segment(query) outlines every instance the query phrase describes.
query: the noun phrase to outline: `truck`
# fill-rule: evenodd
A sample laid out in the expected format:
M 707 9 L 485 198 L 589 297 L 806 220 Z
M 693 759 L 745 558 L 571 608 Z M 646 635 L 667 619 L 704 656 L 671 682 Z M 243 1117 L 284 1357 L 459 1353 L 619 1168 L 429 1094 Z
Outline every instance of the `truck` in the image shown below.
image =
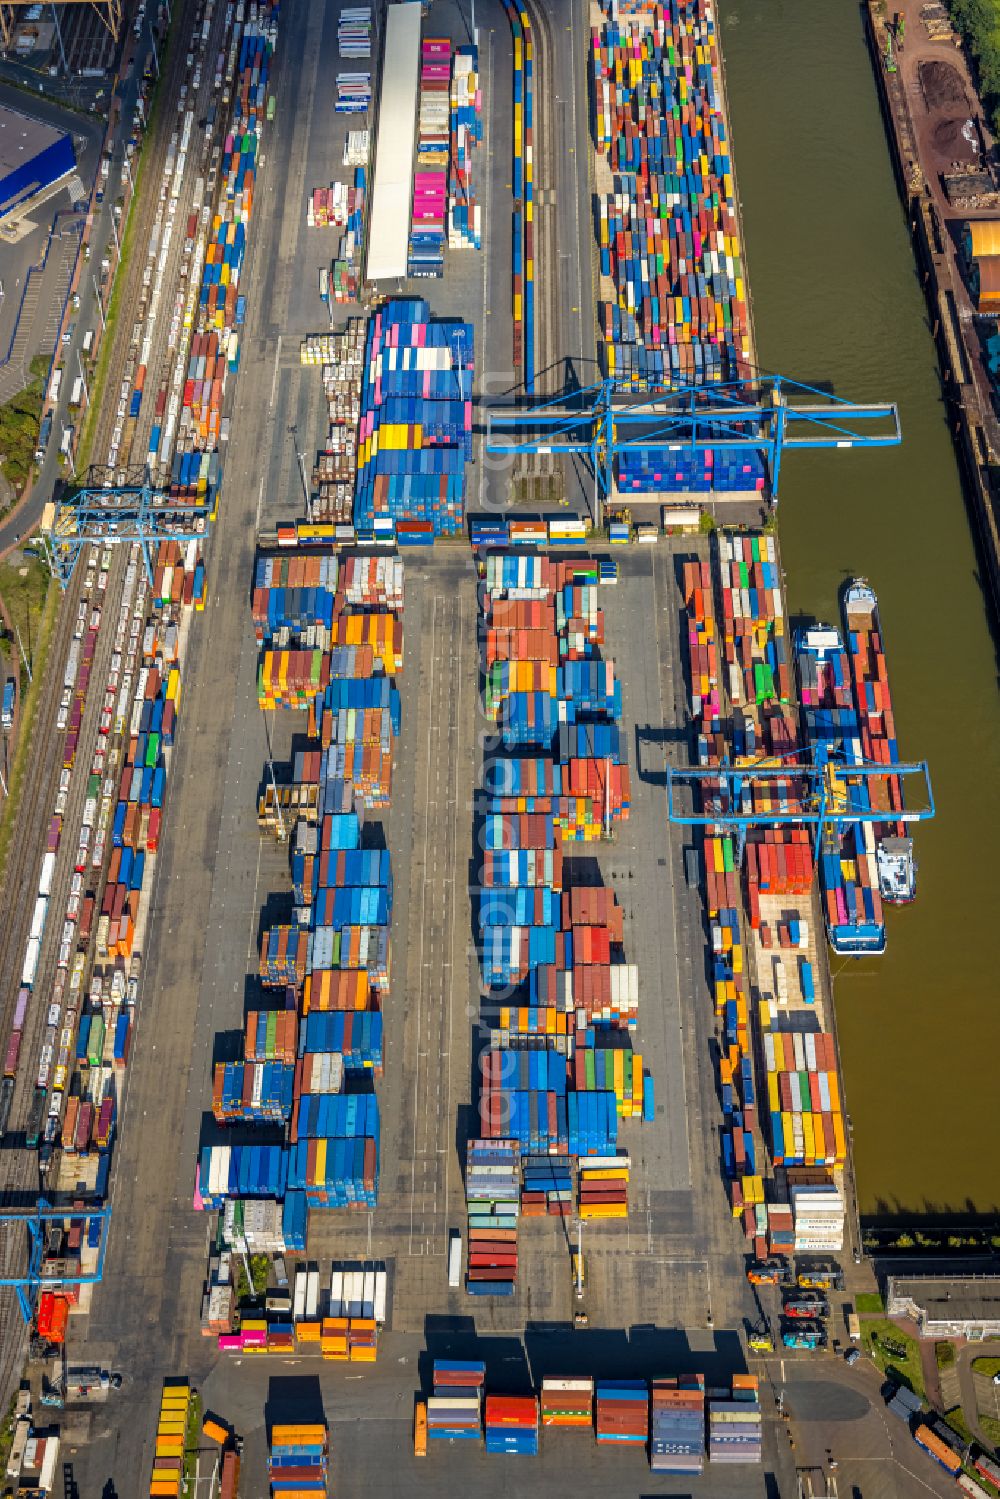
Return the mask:
M 795 1319 L 808 1319 L 823 1318 L 829 1315 L 830 1308 L 828 1303 L 817 1295 L 805 1296 L 800 1295 L 786 1300 L 783 1310 L 786 1316 Z
M 860 1332 L 860 1322 L 857 1313 L 852 1309 L 847 1311 L 847 1323 L 848 1337 L 852 1343 L 859 1343 L 861 1335 Z
M 830 1263 L 823 1263 L 808 1267 L 800 1267 L 796 1282 L 800 1288 L 825 1291 L 833 1289 L 843 1289 L 844 1282 L 843 1273 L 837 1265 Z
M 826 1338 L 823 1328 L 817 1323 L 802 1322 L 798 1325 L 786 1328 L 782 1334 L 782 1344 L 789 1349 L 815 1350 L 824 1346 Z
M 52 427 L 52 411 L 47 411 L 41 421 L 37 445 L 35 451 L 35 462 L 41 462 L 44 458 L 51 435 Z
M 14 677 L 8 677 L 4 684 L 2 702 L 2 713 L 0 719 L 3 728 L 9 730 L 13 727 L 13 722 L 15 702 L 16 685 Z
M 450 1235 L 448 1261 L 448 1284 L 450 1288 L 456 1288 L 460 1286 L 461 1280 L 461 1270 L 462 1238 L 459 1230 L 453 1229 Z
M 752 1262 L 746 1274 L 750 1285 L 772 1284 L 777 1285 L 786 1285 L 790 1283 L 790 1273 L 788 1264 L 784 1259 L 776 1257 L 767 1260 Z

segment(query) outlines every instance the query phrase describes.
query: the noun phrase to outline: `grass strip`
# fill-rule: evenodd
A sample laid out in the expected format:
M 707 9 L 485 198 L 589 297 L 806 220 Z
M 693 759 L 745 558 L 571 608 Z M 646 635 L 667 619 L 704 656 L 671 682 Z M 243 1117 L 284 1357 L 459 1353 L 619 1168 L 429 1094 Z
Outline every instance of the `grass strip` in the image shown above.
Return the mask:
M 22 700 L 18 739 L 6 797 L 3 802 L 0 814 L 0 886 L 3 881 L 21 791 L 29 764 L 33 724 L 44 683 L 48 657 L 61 600 L 60 588 L 50 577 L 44 599 L 32 665 L 33 677 Z

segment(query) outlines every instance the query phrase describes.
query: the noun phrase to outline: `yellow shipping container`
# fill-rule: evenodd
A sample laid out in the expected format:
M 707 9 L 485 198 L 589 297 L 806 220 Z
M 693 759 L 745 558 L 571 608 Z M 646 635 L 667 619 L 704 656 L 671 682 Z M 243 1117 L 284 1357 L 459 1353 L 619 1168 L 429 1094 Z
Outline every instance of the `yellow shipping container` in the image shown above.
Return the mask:
M 846 1159 L 846 1144 L 842 1116 L 839 1111 L 833 1114 L 833 1124 L 836 1160 L 837 1164 L 843 1164 Z

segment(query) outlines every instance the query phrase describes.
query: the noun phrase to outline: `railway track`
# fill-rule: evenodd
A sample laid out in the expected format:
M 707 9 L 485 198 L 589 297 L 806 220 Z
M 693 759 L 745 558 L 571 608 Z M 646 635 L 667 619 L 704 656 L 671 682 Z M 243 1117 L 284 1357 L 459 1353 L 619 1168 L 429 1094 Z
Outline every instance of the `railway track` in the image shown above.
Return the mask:
M 41 686 L 31 741 L 32 765 L 20 795 L 0 898 L 4 919 L 0 924 L 0 1032 L 5 1038 L 10 1032 L 36 893 L 47 824 L 53 810 L 62 760 L 62 734 L 56 729 L 64 667 L 83 590 L 78 576 L 61 602 L 49 656 L 50 667 Z M 24 1129 L 35 1077 L 36 1059 L 25 1041 L 12 1105 L 8 1135 L 1 1146 L 0 1206 L 20 1205 L 24 1192 L 38 1186 L 37 1159 L 23 1148 L 13 1150 L 11 1136 Z M 27 1347 L 27 1330 L 21 1318 L 13 1291 L 0 1288 L 0 1399 L 5 1403 L 23 1365 Z M 20 1273 L 24 1265 L 26 1248 L 23 1234 L 11 1231 L 0 1233 L 0 1264 L 4 1276 Z M 40 1000 L 31 1015 L 34 1024 L 42 1007 Z
M 557 265 L 554 238 L 557 171 L 552 136 L 552 102 L 550 94 L 554 76 L 551 20 L 544 5 L 525 0 L 525 9 L 529 17 L 534 45 L 534 74 L 533 83 L 535 122 L 533 146 L 535 205 L 534 269 L 536 330 L 536 395 L 554 397 L 562 388 L 561 354 L 564 348 L 557 295 L 558 276 L 551 273 Z
M 46 829 L 53 812 L 62 762 L 63 734 L 57 727 L 64 668 L 84 588 L 84 577 L 78 569 L 60 606 L 32 733 L 32 767 L 21 794 L 0 896 L 4 918 L 0 926 L 0 1035 L 9 1035 L 36 895 Z M 40 1042 L 45 1027 L 76 844 L 69 830 L 78 831 L 111 652 L 126 562 L 115 547 L 80 735 L 66 819 L 66 835 L 59 852 L 59 878 L 54 885 L 29 1018 L 25 1028 L 7 1136 L 3 1144 L 0 1207 L 21 1206 L 40 1190 L 36 1152 L 25 1147 L 24 1132 L 34 1091 Z M 156 217 L 168 148 L 179 117 L 175 106 L 187 71 L 185 40 L 192 32 L 202 0 L 187 0 L 174 19 L 177 34 L 160 87 L 160 103 L 147 147 L 139 200 L 134 204 L 133 254 L 117 268 L 119 317 L 114 329 L 108 367 L 108 392 L 97 419 L 93 451 L 99 464 L 107 460 L 116 424 L 118 399 L 135 333 L 132 311 L 140 306 L 149 240 Z M 0 1399 L 4 1404 L 21 1373 L 28 1348 L 28 1333 L 12 1290 L 0 1288 Z M 0 1273 L 13 1276 L 24 1268 L 27 1246 L 23 1230 L 0 1231 Z M 157 331 L 161 349 L 165 346 L 170 310 Z M 167 272 L 177 277 L 175 257 Z
M 201 220 L 203 208 L 212 205 L 213 194 L 208 191 L 213 153 L 220 152 L 225 140 L 226 111 L 218 108 L 214 128 L 198 128 L 206 118 L 213 100 L 214 59 L 226 42 L 224 4 L 215 0 L 208 42 L 193 46 L 195 61 L 191 71 L 192 80 L 200 66 L 201 80 L 197 91 L 185 101 L 194 121 L 188 164 L 179 195 L 175 203 L 169 259 L 162 274 L 162 290 L 152 343 L 146 365 L 145 392 L 132 437 L 131 463 L 144 463 L 148 451 L 157 393 L 164 385 L 168 391 L 184 387 L 191 334 L 179 321 L 175 339 L 171 342 L 169 329 L 177 310 L 182 316 L 184 300 L 197 285 L 192 256 L 188 258 L 188 278 L 182 279 L 187 220 L 196 212 Z M 172 110 L 175 126 L 180 128 L 185 114 Z M 197 231 L 205 240 L 201 222 Z M 197 190 L 199 178 L 202 185 L 200 195 Z
M 187 73 L 185 39 L 191 35 L 202 0 L 185 0 L 175 13 L 172 25 L 173 38 L 167 49 L 166 68 L 160 79 L 151 136 L 145 143 L 139 196 L 132 209 L 132 252 L 128 260 L 119 265 L 116 275 L 119 316 L 112 334 L 112 349 L 108 364 L 107 393 L 98 421 L 93 446 L 94 461 L 106 464 L 117 419 L 118 394 L 126 369 L 134 333 L 134 315 L 142 300 L 143 275 L 147 262 L 147 253 L 159 202 L 159 191 L 171 137 L 177 126 L 176 100 Z M 127 460 L 120 453 L 118 467 L 124 466 Z

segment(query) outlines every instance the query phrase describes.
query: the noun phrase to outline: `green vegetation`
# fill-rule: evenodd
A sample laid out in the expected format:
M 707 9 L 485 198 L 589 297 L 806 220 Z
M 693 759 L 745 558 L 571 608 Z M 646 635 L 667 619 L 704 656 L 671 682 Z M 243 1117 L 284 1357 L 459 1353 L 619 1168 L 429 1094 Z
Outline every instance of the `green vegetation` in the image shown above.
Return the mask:
M 708 535 L 712 534 L 716 529 L 716 521 L 714 515 L 708 510 L 703 510 L 700 515 L 699 522 L 699 529 L 701 534 Z
M 51 580 L 46 565 L 36 558 L 27 558 L 19 563 L 7 561 L 0 566 L 0 591 L 12 619 L 18 626 L 24 646 L 32 665 L 33 681 L 29 684 L 22 666 L 21 681 L 21 713 L 16 747 L 7 796 L 0 809 L 0 880 L 3 873 L 13 829 L 19 794 L 26 772 L 30 751 L 32 728 L 59 606 L 60 595 L 58 586 Z
M 188 1489 L 196 1476 L 202 1417 L 202 1401 L 197 1391 L 192 1391 L 188 1409 L 187 1426 L 185 1436 L 184 1467 L 184 1487 Z
M 954 1345 L 949 1341 L 937 1341 L 935 1345 L 935 1357 L 936 1365 L 939 1370 L 944 1370 L 953 1366 L 955 1362 L 956 1356 Z
M 866 1314 L 871 1315 L 881 1315 L 884 1311 L 883 1299 L 879 1293 L 859 1293 L 855 1298 L 855 1309 L 859 1316 Z
M 241 1302 L 258 1298 L 265 1294 L 270 1274 L 270 1258 L 265 1254 L 250 1256 L 250 1278 L 248 1282 L 242 1258 L 236 1259 L 236 1301 Z
M 11 1398 L 9 1406 L 0 1428 L 0 1471 L 6 1472 L 7 1462 L 13 1442 L 15 1424 L 14 1415 L 16 1404 L 16 1395 Z
M 945 1412 L 943 1419 L 967 1444 L 975 1440 L 966 1421 L 961 1407 L 956 1407 L 949 1411 Z
M 1000 1372 L 1000 1357 L 981 1356 L 972 1360 L 971 1365 L 973 1372 L 991 1378 Z
M 1000 134 L 1000 11 L 995 0 L 949 0 L 949 8 L 955 25 L 961 34 L 975 62 L 980 94 L 988 120 L 995 135 Z
M 51 582 L 51 576 L 45 562 L 30 553 L 16 559 L 12 557 L 0 565 L 0 593 L 12 623 L 20 633 L 22 643 L 34 670 L 33 649 L 37 643 L 38 626 Z M 19 657 L 15 635 L 12 650 L 13 657 Z M 22 668 L 22 686 L 27 687 L 27 674 Z
M 50 362 L 47 356 L 40 354 L 33 358 L 29 367 L 31 377 L 28 384 L 6 403 L 0 406 L 0 471 L 19 497 L 30 475 L 38 440 L 46 377 Z
M 1000 1420 L 993 1416 L 984 1414 L 981 1410 L 978 1414 L 978 1426 L 985 1437 L 996 1447 L 1000 1446 Z
M 919 1346 L 918 1342 L 902 1331 L 895 1323 L 883 1318 L 861 1322 L 862 1342 L 877 1367 L 888 1376 L 911 1389 L 914 1393 L 924 1397 L 925 1392 Z

